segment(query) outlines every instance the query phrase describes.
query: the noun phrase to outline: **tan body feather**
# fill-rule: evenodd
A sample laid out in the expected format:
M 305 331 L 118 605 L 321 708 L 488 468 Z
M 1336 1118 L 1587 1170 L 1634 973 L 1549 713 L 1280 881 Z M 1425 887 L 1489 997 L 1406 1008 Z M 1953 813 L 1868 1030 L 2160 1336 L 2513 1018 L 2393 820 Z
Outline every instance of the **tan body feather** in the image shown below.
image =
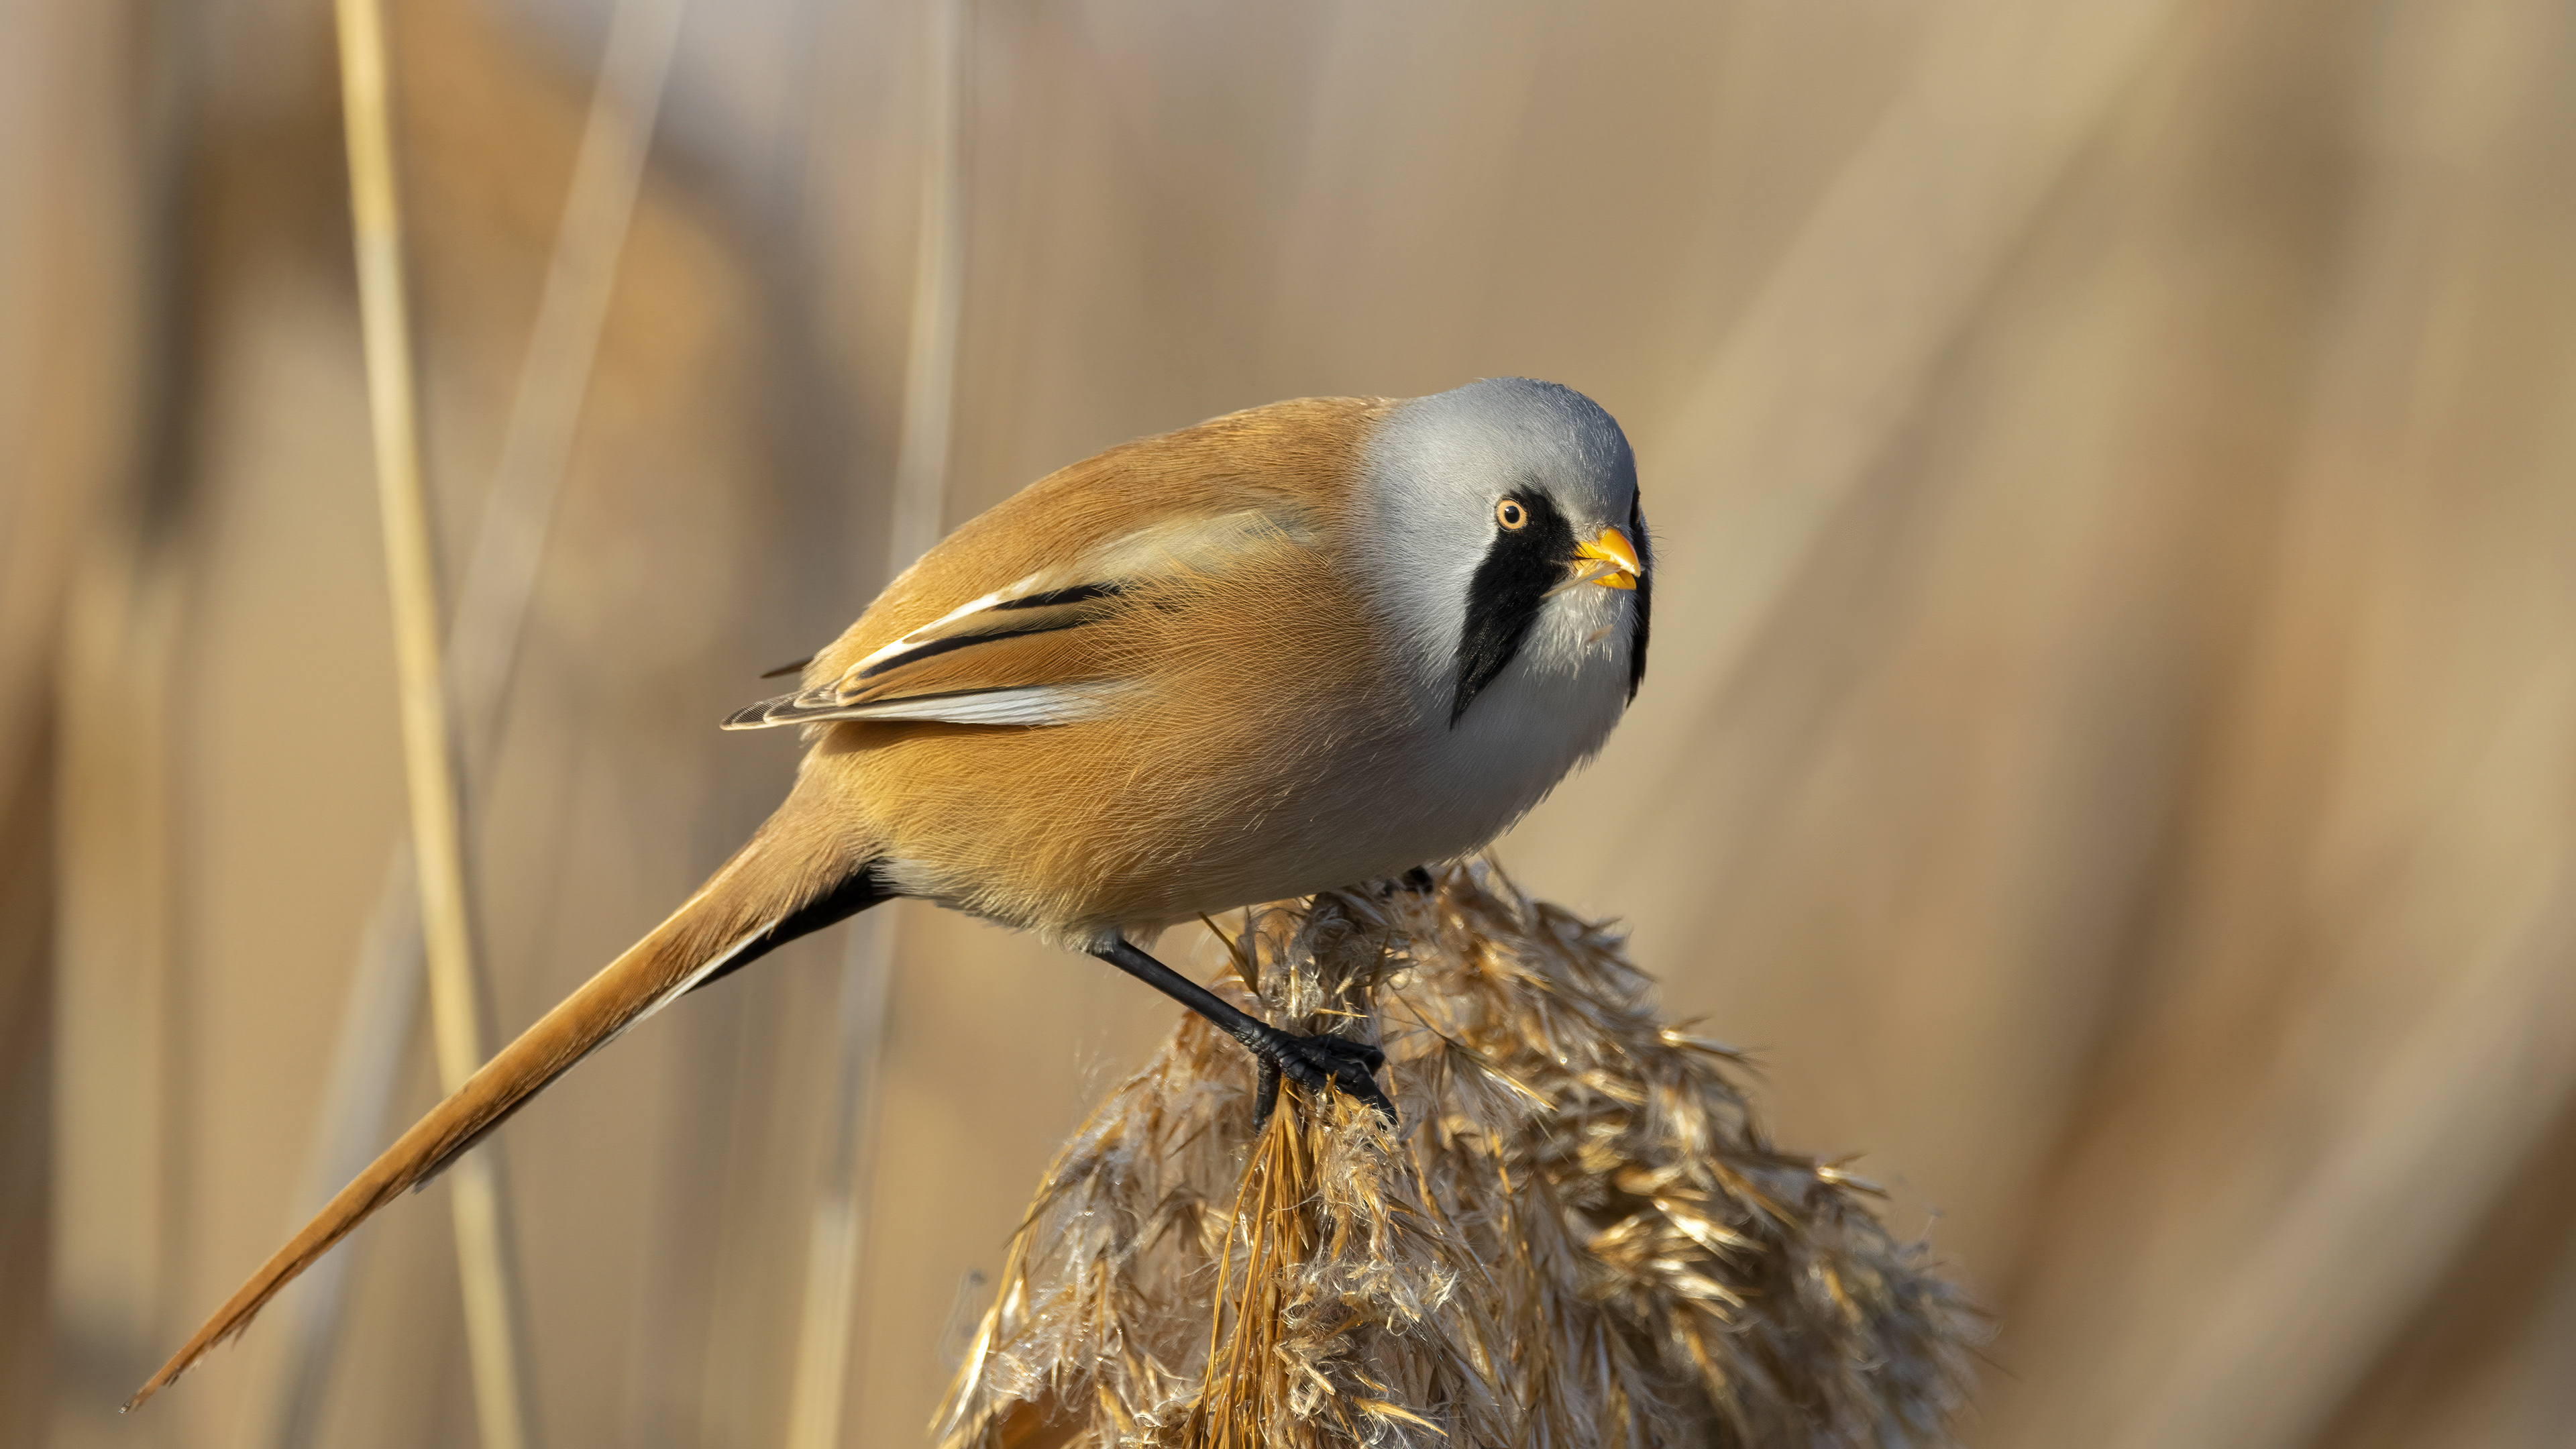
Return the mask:
M 1473 821 L 1407 819 L 1388 787 L 1407 764 L 1417 718 L 1369 605 L 1336 541 L 1349 537 L 1359 451 L 1380 402 L 1310 399 L 1256 410 L 1111 450 L 1045 478 L 966 525 L 903 577 L 806 671 L 810 686 L 827 687 L 857 663 L 968 602 L 1035 578 L 1050 587 L 1090 577 L 1063 564 L 1106 549 L 1144 582 L 1126 608 L 1099 622 L 936 656 L 904 671 L 923 693 L 1044 680 L 1109 680 L 1126 689 L 1113 715 L 1042 730 L 859 720 L 824 723 L 805 770 L 835 774 L 902 889 L 1083 947 L 1255 900 L 1323 889 L 1456 850 L 1433 839 L 1475 830 Z M 1194 568 L 1185 552 L 1192 520 L 1217 522 L 1229 545 L 1221 567 Z M 1161 568 L 1116 546 L 1140 534 L 1174 540 Z M 1247 534 L 1244 514 L 1265 516 L 1267 528 Z
M 1121 885 L 1196 861 L 1212 880 L 1248 881 L 1264 851 L 1256 837 L 1228 841 L 1219 822 L 1287 796 L 1313 771 L 1322 735 L 1212 739 L 1209 724 L 1247 698 L 1282 699 L 1259 660 L 1289 650 L 1305 716 L 1333 730 L 1382 728 L 1346 706 L 1369 659 L 1348 649 L 1348 597 L 1311 586 L 1311 565 L 1284 556 L 1235 576 L 1177 588 L 1156 608 L 1129 610 L 1106 638 L 1075 631 L 1038 636 L 1045 649 L 922 672 L 917 680 L 935 688 L 966 667 L 988 682 L 1110 667 L 1143 680 L 1155 703 L 1135 719 L 1025 731 L 938 723 L 842 721 L 823 724 L 787 801 L 733 859 L 669 918 L 528 1029 L 395 1142 L 239 1289 L 128 1403 L 138 1406 L 246 1322 L 279 1290 L 378 1208 L 429 1176 L 571 1065 L 670 997 L 735 945 L 791 914 L 871 859 L 893 854 L 938 898 L 1068 939 L 1110 922 L 1182 919 L 1199 889 Z M 1164 518 L 1269 511 L 1288 519 L 1338 520 L 1371 402 L 1332 400 L 1282 404 L 1115 448 L 1046 478 L 961 528 L 895 582 L 806 672 L 809 683 L 828 682 L 860 657 L 970 600 Z M 1240 605 L 1273 627 L 1263 638 L 1225 634 L 1226 609 Z M 1204 809 L 1161 806 L 1205 790 Z M 1274 549 L 1303 549 L 1281 534 Z

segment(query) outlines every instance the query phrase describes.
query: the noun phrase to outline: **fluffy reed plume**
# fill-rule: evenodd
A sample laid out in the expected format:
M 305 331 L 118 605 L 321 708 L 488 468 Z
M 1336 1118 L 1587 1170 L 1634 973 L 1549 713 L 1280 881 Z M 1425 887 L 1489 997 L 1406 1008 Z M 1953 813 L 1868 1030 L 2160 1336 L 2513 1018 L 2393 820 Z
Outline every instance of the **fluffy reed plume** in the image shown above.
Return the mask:
M 1974 1312 L 1870 1211 L 1871 1187 L 1824 1162 L 1771 1148 L 1726 1072 L 1733 1054 L 1659 1021 L 1614 932 L 1518 894 L 1491 866 L 1453 867 L 1420 889 L 1335 893 L 1254 913 L 1231 943 L 1236 972 L 1286 1026 L 1375 1036 L 1387 1051 L 1401 1131 L 1344 1096 L 1288 1101 L 1254 1140 L 1248 1056 L 1197 1018 L 1185 1019 L 1157 1060 L 1107 1099 L 1052 1166 L 1010 1251 L 997 1296 L 935 1426 L 945 1449 L 1467 1446 L 1914 1445 L 1945 1442 L 1979 1324 Z

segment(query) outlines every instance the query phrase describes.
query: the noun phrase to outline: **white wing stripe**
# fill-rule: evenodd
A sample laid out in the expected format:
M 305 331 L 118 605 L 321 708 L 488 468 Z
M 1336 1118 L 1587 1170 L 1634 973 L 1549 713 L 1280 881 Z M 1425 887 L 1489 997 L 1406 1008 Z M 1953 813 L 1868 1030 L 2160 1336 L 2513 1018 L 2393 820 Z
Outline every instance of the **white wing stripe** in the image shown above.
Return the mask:
M 1130 688 L 1124 684 L 1092 684 L 1026 686 L 944 696 L 921 696 L 853 706 L 841 711 L 806 718 L 933 721 L 963 724 L 1040 726 L 1064 724 L 1102 717 L 1115 709 L 1115 697 Z

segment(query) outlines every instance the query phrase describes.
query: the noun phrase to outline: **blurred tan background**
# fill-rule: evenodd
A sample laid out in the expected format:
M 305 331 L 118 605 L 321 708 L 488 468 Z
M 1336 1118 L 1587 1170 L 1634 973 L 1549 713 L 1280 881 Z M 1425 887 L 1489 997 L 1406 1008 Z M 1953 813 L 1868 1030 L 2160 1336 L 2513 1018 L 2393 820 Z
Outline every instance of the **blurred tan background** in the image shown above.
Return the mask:
M 1983 1447 L 2545 1445 L 2576 1443 L 2576 96 L 2576 9 L 2559 0 L 1404 0 L 971 0 L 949 522 L 1104 444 L 1286 395 L 1427 392 L 1501 372 L 1560 379 L 1601 400 L 1636 440 L 1662 565 L 1653 673 L 1611 747 L 1499 848 L 1530 890 L 1625 921 L 1673 1010 L 1754 1051 L 1783 1143 L 1851 1155 L 1998 1321 L 1969 1442 Z M 474 1445 L 445 1187 L 393 1205 L 346 1247 L 345 1312 L 300 1353 L 289 1300 L 139 1416 L 113 1408 L 309 1207 L 336 1082 L 380 1083 L 360 1135 L 381 1144 L 432 1094 L 414 978 L 372 1003 L 351 985 L 404 816 L 327 11 L 317 0 L 16 0 L 0 12 L 0 1446 Z M 794 741 L 713 727 L 856 613 L 883 580 L 916 287 L 932 53 L 927 0 L 704 0 L 686 10 L 504 723 L 474 796 L 492 1031 L 516 1030 L 672 906 L 782 792 Z M 538 1442 L 548 1448 L 786 1443 L 812 1206 L 833 1155 L 839 931 L 691 999 L 573 1074 L 502 1133 Z M 900 905 L 840 1439 L 913 1443 L 1052 1146 L 1169 1023 L 1171 1008 L 1101 965 Z M 614 0 L 393 0 L 401 147 L 436 488 L 452 579 L 491 480 Z

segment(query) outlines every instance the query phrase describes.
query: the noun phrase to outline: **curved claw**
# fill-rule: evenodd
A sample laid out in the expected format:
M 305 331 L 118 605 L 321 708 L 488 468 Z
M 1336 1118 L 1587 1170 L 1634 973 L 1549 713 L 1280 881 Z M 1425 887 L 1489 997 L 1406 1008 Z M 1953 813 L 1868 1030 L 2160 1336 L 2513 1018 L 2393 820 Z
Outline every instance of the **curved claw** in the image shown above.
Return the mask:
M 1278 1062 L 1274 1057 L 1256 1049 L 1254 1055 L 1256 1070 L 1255 1099 L 1255 1133 L 1265 1126 L 1276 1108 L 1282 1075 Z
M 1297 1036 L 1273 1030 L 1251 1045 L 1257 1056 L 1256 1127 L 1265 1124 L 1276 1106 L 1278 1082 L 1283 1075 L 1319 1095 L 1329 1084 L 1372 1106 L 1393 1126 L 1400 1120 L 1392 1103 L 1375 1080 L 1374 1073 L 1384 1065 L 1384 1052 L 1372 1044 L 1329 1035 Z

